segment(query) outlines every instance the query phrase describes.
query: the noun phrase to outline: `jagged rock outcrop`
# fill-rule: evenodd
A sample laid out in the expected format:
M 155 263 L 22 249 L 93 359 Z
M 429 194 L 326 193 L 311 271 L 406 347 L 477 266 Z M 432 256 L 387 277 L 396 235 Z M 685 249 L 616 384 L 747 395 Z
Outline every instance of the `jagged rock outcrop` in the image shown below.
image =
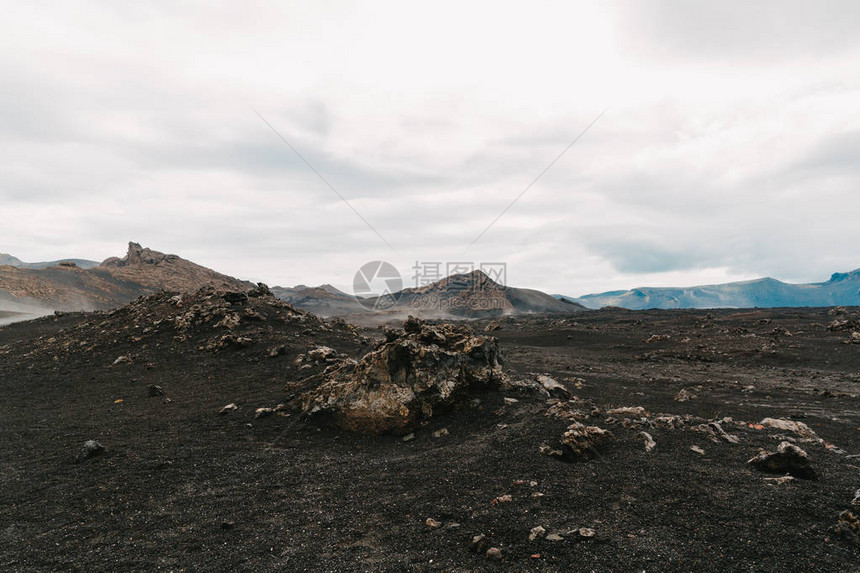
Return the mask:
M 404 324 L 404 331 L 387 331 L 385 340 L 374 350 L 357 361 L 347 359 L 331 366 L 315 381 L 320 384 L 301 395 L 301 408 L 306 414 L 330 416 L 340 428 L 365 434 L 379 434 L 386 433 L 405 434 L 476 387 L 502 387 L 507 383 L 499 358 L 498 342 L 494 337 L 476 336 L 467 326 L 446 324 L 434 326 L 411 317 Z
M 220 290 L 245 292 L 255 285 L 217 272 L 174 255 L 161 253 L 132 242 L 124 258 L 111 257 L 95 268 L 84 268 L 79 265 L 64 264 L 41 269 L 0 266 L 0 307 L 14 310 L 19 307 L 52 310 L 104 310 L 118 307 L 141 296 L 163 291 L 186 293 L 194 292 L 203 287 L 212 287 Z

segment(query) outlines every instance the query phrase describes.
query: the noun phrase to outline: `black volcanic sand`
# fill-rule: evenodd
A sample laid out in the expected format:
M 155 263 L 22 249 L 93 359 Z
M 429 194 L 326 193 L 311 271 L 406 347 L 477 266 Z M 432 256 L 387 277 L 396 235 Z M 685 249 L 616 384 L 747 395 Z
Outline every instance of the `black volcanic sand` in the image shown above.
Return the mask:
M 144 334 L 122 315 L 74 314 L 15 324 L 0 329 L 0 571 L 238 570 L 339 571 L 859 571 L 860 547 L 835 538 L 828 531 L 860 486 L 860 430 L 860 345 L 843 344 L 846 332 L 829 332 L 827 310 L 594 312 L 565 319 L 551 317 L 505 318 L 496 332 L 509 370 L 523 377 L 546 372 L 598 407 L 641 406 L 652 412 L 756 422 L 767 416 L 801 420 L 844 454 L 819 444 L 802 443 L 819 478 L 775 485 L 745 463 L 762 447 L 775 449 L 779 432 L 723 424 L 741 443 L 716 443 L 689 429 L 650 428 L 658 447 L 648 454 L 634 436 L 639 431 L 599 417 L 587 422 L 611 430 L 617 438 L 592 459 L 570 464 L 538 453 L 540 444 L 555 444 L 566 423 L 543 415 L 548 405 L 536 395 L 516 395 L 517 403 L 505 405 L 499 393 L 482 393 L 480 407 L 465 405 L 433 420 L 408 443 L 395 436 L 364 437 L 321 426 L 296 414 L 254 419 L 254 408 L 275 405 L 286 397 L 285 384 L 300 378 L 295 356 L 322 343 L 355 356 L 366 349 L 366 341 L 342 324 L 299 323 L 282 318 L 288 311 L 274 305 L 248 335 L 254 343 L 215 352 L 197 349 L 217 328 L 206 323 L 182 341 L 167 327 Z M 551 534 L 589 526 L 597 535 L 586 542 L 567 534 L 563 541 L 528 540 L 529 531 L 540 524 Z M 494 563 L 468 549 L 477 533 L 502 550 L 503 560 Z M 108 451 L 77 465 L 72 460 L 87 439 L 98 440 Z M 147 395 L 150 384 L 162 386 L 168 399 Z M 681 388 L 697 395 L 690 402 L 673 400 Z M 217 410 L 234 401 L 240 410 L 220 417 Z M 431 433 L 445 426 L 451 434 L 435 439 Z M 273 358 L 268 353 L 280 343 L 285 353 Z M 132 356 L 132 362 L 112 365 L 118 356 Z M 426 526 L 427 517 L 443 523 L 439 529 Z M 704 457 L 690 450 L 694 444 L 706 450 Z M 657 333 L 671 338 L 644 342 Z M 509 493 L 511 502 L 494 500 Z M 480 332 L 487 322 L 472 323 Z

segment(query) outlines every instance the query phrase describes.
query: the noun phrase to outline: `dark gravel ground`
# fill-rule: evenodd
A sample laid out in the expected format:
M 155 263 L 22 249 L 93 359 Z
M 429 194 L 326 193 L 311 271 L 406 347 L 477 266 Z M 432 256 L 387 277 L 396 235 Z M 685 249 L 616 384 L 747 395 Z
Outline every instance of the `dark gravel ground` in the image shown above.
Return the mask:
M 762 448 L 774 449 L 781 439 L 776 431 L 724 424 L 740 443 L 712 442 L 706 434 L 688 429 L 650 428 L 658 448 L 648 454 L 634 436 L 640 430 L 599 416 L 588 422 L 611 430 L 617 438 L 593 458 L 570 464 L 538 453 L 540 444 L 555 444 L 567 423 L 544 415 L 548 405 L 537 395 L 510 395 L 520 401 L 506 405 L 498 392 L 479 393 L 480 406 L 465 404 L 437 418 L 407 443 L 395 436 L 363 437 L 320 426 L 293 413 L 254 419 L 255 407 L 274 406 L 286 398 L 285 385 L 309 373 L 295 365 L 295 357 L 322 343 L 355 357 L 377 330 L 356 331 L 341 323 L 322 323 L 262 299 L 232 306 L 253 306 L 263 319 L 243 320 L 236 333 L 251 338 L 249 345 L 199 350 L 224 330 L 202 321 L 178 338 L 171 322 L 143 333 L 154 317 L 178 312 L 162 298 L 135 312 L 66 315 L 0 327 L 0 571 L 262 570 L 338 571 L 860 571 L 860 546 L 835 538 L 829 530 L 860 486 L 860 423 L 860 345 L 844 344 L 845 332 L 828 332 L 828 310 L 596 312 L 568 317 L 502 318 L 496 331 L 509 370 L 522 378 L 547 373 L 598 407 L 641 406 L 650 411 L 756 423 L 766 416 L 802 420 L 830 445 L 802 443 L 819 478 L 775 485 L 745 463 Z M 470 539 L 480 533 L 503 552 L 498 563 L 470 550 Z M 78 464 L 73 459 L 86 439 L 99 440 L 107 452 Z M 529 540 L 529 530 L 538 525 L 564 536 L 562 541 Z M 596 537 L 585 541 L 567 531 L 592 527 Z M 680 403 L 673 398 L 684 388 L 696 397 Z M 239 410 L 219 417 L 220 407 L 236 402 Z M 166 396 L 149 397 L 149 385 L 162 386 Z M 450 434 L 436 439 L 431 434 L 444 426 Z M 428 528 L 427 518 L 438 520 L 443 527 Z M 472 323 L 479 332 L 487 321 Z

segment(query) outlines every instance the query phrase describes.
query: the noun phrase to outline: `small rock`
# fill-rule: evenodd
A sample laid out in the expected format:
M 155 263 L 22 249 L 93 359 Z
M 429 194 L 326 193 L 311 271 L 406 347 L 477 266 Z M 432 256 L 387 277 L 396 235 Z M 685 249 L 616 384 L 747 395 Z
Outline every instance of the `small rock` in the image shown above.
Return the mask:
M 103 453 L 106 449 L 100 443 L 94 440 L 86 440 L 75 458 L 75 462 L 79 463 Z
M 499 561 L 502 559 L 502 553 L 500 549 L 494 547 L 489 549 L 488 549 L 486 553 L 486 557 L 488 560 Z
M 255 418 L 259 419 L 273 415 L 275 412 L 275 408 L 266 407 L 262 407 L 255 410 Z
M 147 388 L 147 393 L 149 397 L 158 397 L 164 395 L 164 391 L 162 387 L 155 385 L 149 385 Z
M 656 448 L 657 444 L 651 435 L 648 432 L 642 431 L 636 435 L 639 440 L 644 442 L 646 452 L 651 452 Z
M 248 294 L 241 292 L 227 292 L 222 295 L 222 297 L 225 301 L 231 303 L 237 303 L 246 302 L 248 299 Z
M 130 357 L 123 355 L 121 355 L 113 361 L 112 365 L 116 365 L 126 363 L 132 363 L 132 359 Z
M 764 481 L 769 485 L 782 485 L 793 481 L 797 481 L 795 477 L 788 475 L 789 476 L 784 476 L 772 478 L 764 478 Z
M 415 435 L 414 433 L 410 433 L 406 435 L 402 438 L 403 443 L 404 442 L 408 442 L 411 441 L 415 439 Z
M 308 351 L 307 356 L 311 359 L 315 361 L 325 361 L 337 358 L 337 352 L 333 349 L 329 347 L 325 346 L 320 346 L 312 350 Z
M 779 444 L 776 452 L 761 451 L 758 455 L 751 459 L 747 463 L 764 472 L 787 474 L 804 479 L 816 479 L 816 475 L 809 461 L 808 454 L 803 450 L 790 442 L 784 441 Z
M 851 511 L 846 510 L 841 512 L 838 518 L 837 524 L 831 529 L 837 537 L 854 544 L 860 545 L 860 518 Z
M 561 384 L 550 376 L 544 375 L 538 375 L 536 379 L 543 389 L 547 391 L 550 396 L 561 399 L 570 399 L 570 392 Z
M 611 432 L 595 426 L 586 426 L 578 422 L 574 422 L 562 436 L 561 441 L 566 452 L 575 456 L 580 456 L 595 453 L 598 447 L 612 440 L 613 436 Z
M 504 402 L 506 405 L 510 405 L 515 404 L 519 402 L 517 399 L 509 397 L 504 397 Z
M 435 438 L 439 438 L 450 435 L 449 434 L 449 430 L 447 428 L 443 428 L 433 432 L 432 436 Z
M 449 523 L 445 525 L 445 529 L 456 529 L 461 527 L 461 524 L 456 522 L 449 522 Z
M 553 533 L 548 535 L 544 538 L 548 541 L 555 542 L 563 541 L 564 539 L 562 536 L 556 533 Z
M 686 389 L 681 389 L 676 395 L 674 399 L 676 401 L 683 402 L 691 400 L 697 396 L 691 392 Z
M 219 409 L 219 415 L 224 415 L 238 409 L 238 407 L 235 403 L 231 403 Z
M 758 423 L 765 427 L 794 433 L 804 438 L 819 439 L 818 435 L 808 426 L 802 422 L 791 420 L 769 418 L 765 418 Z
M 621 407 L 612 409 L 607 411 L 607 415 L 614 416 L 628 417 L 632 417 L 639 418 L 647 416 L 647 411 L 641 405 L 636 407 Z
M 578 534 L 581 538 L 586 540 L 593 539 L 596 535 L 595 529 L 583 527 L 578 530 Z
M 480 534 L 473 537 L 470 546 L 470 551 L 477 553 L 481 553 L 485 552 L 488 547 L 489 543 L 485 534 Z
M 860 513 L 860 489 L 859 489 L 855 492 L 855 496 L 852 502 L 851 507 L 853 511 L 858 513 L 859 515 Z
M 493 499 L 492 504 L 495 505 L 499 503 L 508 503 L 512 502 L 512 495 L 508 494 L 504 494 Z
M 442 523 L 432 518 L 427 517 L 425 524 L 429 527 L 435 529 L 441 527 Z
M 484 330 L 485 332 L 489 332 L 496 331 L 501 329 L 501 327 L 500 323 L 496 321 L 492 321 L 486 326 Z
M 690 447 L 690 450 L 703 456 L 705 455 L 705 450 L 704 450 L 698 446 L 694 445 Z
M 529 541 L 533 541 L 540 537 L 544 537 L 546 533 L 545 528 L 541 526 L 537 526 L 531 529 L 528 537 Z

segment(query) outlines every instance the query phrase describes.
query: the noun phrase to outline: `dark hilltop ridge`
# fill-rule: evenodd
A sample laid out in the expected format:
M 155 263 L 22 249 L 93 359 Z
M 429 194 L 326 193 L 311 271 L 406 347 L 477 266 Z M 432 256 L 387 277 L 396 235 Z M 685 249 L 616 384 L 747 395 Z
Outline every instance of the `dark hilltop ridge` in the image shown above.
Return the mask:
M 0 392 L 3 396 L 0 450 L 0 564 L 9 571 L 77 570 L 410 571 L 853 571 L 860 556 L 860 311 L 845 308 L 738 311 L 597 311 L 575 314 L 519 314 L 454 322 L 406 319 L 400 328 L 357 327 L 339 318 L 326 320 L 278 299 L 262 284 L 250 289 L 204 287 L 191 293 L 157 292 L 110 311 L 65 313 L 0 327 Z M 176 264 L 161 254 L 136 252 L 111 268 Z
M 162 291 L 193 292 L 204 286 L 226 289 L 247 289 L 254 285 L 216 272 L 175 255 L 160 253 L 130 241 L 126 255 L 122 258 L 113 257 L 92 268 L 82 268 L 72 261 L 63 261 L 54 266 L 43 268 L 20 268 L 16 266 L 0 266 L 0 310 L 27 312 L 38 314 L 55 311 L 98 310 L 116 308 L 140 296 Z
M 860 306 L 860 269 L 845 273 L 834 273 L 828 281 L 818 283 L 800 284 L 787 283 L 771 278 L 722 284 L 680 288 L 674 287 L 644 287 L 623 291 L 614 291 L 587 295 L 577 298 L 558 295 L 559 299 L 575 301 L 591 309 L 612 306 L 636 310 L 648 309 L 699 308 L 757 308 L 797 307 Z

